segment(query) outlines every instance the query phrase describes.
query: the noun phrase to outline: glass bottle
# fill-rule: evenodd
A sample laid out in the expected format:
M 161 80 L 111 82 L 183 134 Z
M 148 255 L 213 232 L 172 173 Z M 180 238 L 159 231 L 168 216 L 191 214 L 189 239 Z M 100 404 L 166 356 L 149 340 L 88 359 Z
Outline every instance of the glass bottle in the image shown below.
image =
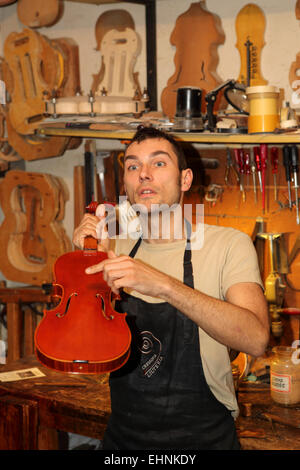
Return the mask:
M 300 402 L 300 368 L 299 351 L 295 348 L 284 346 L 277 346 L 272 349 L 273 355 L 270 366 L 270 382 L 271 396 L 274 401 L 285 406 L 293 406 Z

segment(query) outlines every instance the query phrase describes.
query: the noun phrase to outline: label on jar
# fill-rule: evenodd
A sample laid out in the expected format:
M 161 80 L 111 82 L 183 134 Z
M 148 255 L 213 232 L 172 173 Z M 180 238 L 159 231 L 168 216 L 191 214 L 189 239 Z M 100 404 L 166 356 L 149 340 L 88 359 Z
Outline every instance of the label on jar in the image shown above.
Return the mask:
M 271 390 L 284 393 L 290 393 L 291 391 L 291 377 L 290 375 L 278 374 L 272 372 L 271 375 Z

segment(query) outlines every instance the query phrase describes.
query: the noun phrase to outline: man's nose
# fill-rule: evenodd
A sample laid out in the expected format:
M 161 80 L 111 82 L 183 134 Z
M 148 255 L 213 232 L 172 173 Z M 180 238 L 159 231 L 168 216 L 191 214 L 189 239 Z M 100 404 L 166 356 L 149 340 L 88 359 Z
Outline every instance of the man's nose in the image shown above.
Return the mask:
M 153 179 L 152 178 L 152 175 L 151 170 L 149 166 L 150 165 L 143 165 L 141 168 L 139 177 L 140 181 L 149 180 Z

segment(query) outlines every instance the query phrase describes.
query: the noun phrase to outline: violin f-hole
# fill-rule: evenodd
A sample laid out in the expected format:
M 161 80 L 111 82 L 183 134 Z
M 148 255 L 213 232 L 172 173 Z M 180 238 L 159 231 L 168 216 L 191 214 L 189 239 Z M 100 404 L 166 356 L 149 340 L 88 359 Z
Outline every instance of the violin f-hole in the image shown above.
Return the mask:
M 101 308 L 102 312 L 102 313 L 105 319 L 110 320 L 114 319 L 114 316 L 113 315 L 107 316 L 105 310 L 105 302 L 101 294 L 97 293 L 96 296 L 96 298 L 101 299 L 102 309 Z
M 62 313 L 58 313 L 55 315 L 59 318 L 60 318 L 64 317 L 67 313 L 68 312 L 71 300 L 71 299 L 73 296 L 77 296 L 78 294 L 75 292 L 71 294 L 68 299 L 66 305 L 65 311 Z

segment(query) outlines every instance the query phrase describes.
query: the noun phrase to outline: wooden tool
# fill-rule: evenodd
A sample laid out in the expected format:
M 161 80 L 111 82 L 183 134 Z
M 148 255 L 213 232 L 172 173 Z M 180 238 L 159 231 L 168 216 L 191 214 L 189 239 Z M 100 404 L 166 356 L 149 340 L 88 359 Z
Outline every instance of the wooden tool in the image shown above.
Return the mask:
M 99 84 L 99 88 L 95 91 L 95 95 L 91 92 L 88 96 L 73 96 L 58 98 L 54 100 L 47 100 L 47 106 L 48 112 L 53 115 L 69 115 L 76 114 L 89 115 L 93 116 L 97 114 L 139 114 L 145 110 L 146 106 L 146 101 L 142 99 L 140 91 L 137 88 L 133 73 L 135 62 L 140 50 L 140 40 L 136 32 L 127 27 L 125 31 L 112 30 L 106 33 L 101 42 L 103 61 L 105 65 L 105 71 L 103 79 Z
M 34 44 L 39 44 L 40 51 L 42 51 L 42 66 L 39 62 L 36 72 L 27 77 L 27 66 L 31 69 L 31 56 L 22 59 L 26 65 L 22 70 L 17 67 L 12 69 L 18 74 L 15 78 L 9 63 L 5 59 L 1 63 L 1 73 L 6 84 L 7 90 L 12 98 L 11 103 L 5 107 L 5 115 L 8 141 L 13 150 L 25 160 L 32 160 L 53 157 L 62 155 L 66 149 L 79 147 L 82 139 L 56 136 L 41 139 L 37 135 L 33 135 L 34 131 L 44 118 L 45 109 L 45 97 L 51 94 L 52 90 L 57 88 L 57 93 L 61 96 L 68 94 L 75 94 L 80 87 L 79 62 L 79 53 L 77 44 L 70 38 L 58 38 L 51 41 L 32 30 L 29 37 L 34 39 Z M 17 45 L 24 40 L 28 46 L 26 31 L 17 36 Z M 20 58 L 12 56 L 8 52 L 8 58 L 11 63 L 19 62 Z M 34 91 L 32 98 L 24 95 L 27 88 Z M 11 39 L 7 39 L 10 48 L 16 33 L 12 33 Z M 39 77 L 40 87 L 36 89 L 35 76 Z M 22 87 L 16 89 L 16 82 Z M 34 102 L 34 106 L 31 110 L 31 102 Z M 56 65 L 60 65 L 57 72 Z M 40 113 L 37 117 L 34 112 Z M 25 73 L 26 79 L 21 72 Z
M 9 106 L 9 117 L 13 127 L 19 134 L 32 134 L 36 128 L 36 124 L 32 120 L 41 120 L 45 110 L 44 98 L 46 93 L 50 94 L 52 89 L 61 87 L 63 77 L 63 58 L 61 52 L 46 40 L 46 38 L 31 29 L 26 29 L 19 33 L 12 32 L 5 41 L 4 48 L 4 53 L 5 59 L 13 76 L 13 88 L 11 96 L 11 102 Z
M 47 27 L 53 25 L 57 20 L 59 16 L 61 8 L 61 4 L 60 0 L 18 0 L 17 8 L 17 12 L 19 20 L 25 25 L 31 28 Z
M 236 46 L 240 54 L 241 64 L 239 77 L 238 77 L 237 81 L 245 85 L 250 86 L 264 85 L 268 83 L 263 77 L 261 73 L 261 51 L 265 44 L 264 40 L 265 22 L 265 17 L 261 8 L 254 4 L 251 3 L 244 6 L 237 15 L 235 26 L 236 27 L 237 41 Z
M 300 19 L 300 0 L 297 0 L 295 7 L 295 15 L 298 20 Z
M 184 86 L 195 87 L 202 89 L 202 111 L 205 112 L 205 104 L 204 100 L 206 92 L 213 89 L 222 82 L 217 73 L 218 57 L 217 50 L 218 46 L 224 43 L 225 37 L 219 17 L 208 11 L 205 7 L 204 2 L 192 3 L 188 11 L 178 17 L 170 39 L 171 44 L 176 47 L 176 52 L 174 60 L 176 69 L 174 74 L 170 77 L 161 95 L 161 103 L 164 114 L 170 118 L 174 117 L 176 110 L 176 97 L 177 89 Z M 219 99 L 214 108 L 218 109 L 220 103 Z
M 0 6 L 5 6 L 16 2 L 18 0 L 0 0 Z
M 33 173 L 17 170 L 10 170 L 2 182 L 0 188 L 0 202 L 4 215 L 4 219 L 0 228 L 0 241 L 2 248 L 2 253 L 0 263 L 0 269 L 6 279 L 31 285 L 40 285 L 46 282 L 51 282 L 53 264 L 58 256 L 70 250 L 71 244 L 62 225 L 62 221 L 65 202 L 68 196 L 65 189 L 60 180 L 53 176 L 39 173 Z
M 78 44 L 71 38 L 64 37 L 60 38 L 52 39 L 51 44 L 59 50 L 63 57 L 63 78 L 59 88 L 57 90 L 57 96 L 67 96 L 74 95 L 79 92 L 81 87 L 80 78 L 79 50 Z
M 8 140 L 14 150 L 25 160 L 29 161 L 44 158 L 61 156 L 69 146 L 72 139 L 63 137 L 47 137 L 42 140 L 35 136 L 28 136 L 20 134 L 15 130 L 11 123 L 8 114 L 6 117 L 6 123 Z
M 123 31 L 128 28 L 135 30 L 135 26 L 134 21 L 130 13 L 125 10 L 117 9 L 115 10 L 109 10 L 101 14 L 98 19 L 95 26 L 95 34 L 97 45 L 96 49 L 101 51 L 101 46 L 102 40 L 106 33 L 112 30 Z M 99 87 L 103 79 L 105 70 L 105 65 L 102 60 L 99 72 L 93 76 L 93 81 L 91 89 L 94 94 Z
M 290 86 L 294 89 L 299 89 L 299 81 L 300 61 L 300 52 L 298 52 L 295 59 L 291 64 L 289 72 L 289 80 Z M 293 102 L 293 106 L 296 104 L 300 105 L 299 104 L 299 91 L 295 94 L 297 94 L 297 100 L 293 100 L 298 102 L 296 103 Z
M 269 411 L 265 413 L 263 413 L 263 416 L 270 421 L 278 422 L 278 423 L 282 424 L 296 428 L 300 428 L 300 410 L 297 409 L 281 407 L 277 406 L 272 406 Z

